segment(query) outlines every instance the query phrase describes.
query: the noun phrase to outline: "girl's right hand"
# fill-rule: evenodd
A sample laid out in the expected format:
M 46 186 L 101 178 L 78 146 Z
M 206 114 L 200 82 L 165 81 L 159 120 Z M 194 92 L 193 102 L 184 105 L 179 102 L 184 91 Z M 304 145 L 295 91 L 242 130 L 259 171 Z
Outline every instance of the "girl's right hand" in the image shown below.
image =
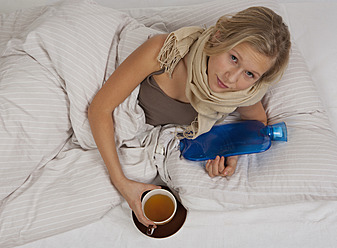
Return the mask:
M 237 166 L 238 156 L 231 156 L 226 158 L 224 157 L 217 156 L 214 160 L 208 160 L 206 163 L 205 168 L 210 177 L 220 176 L 225 177 L 229 176 L 229 177 L 233 175 L 235 171 Z
M 145 226 L 153 225 L 155 228 L 156 226 L 153 221 L 150 220 L 145 217 L 143 213 L 142 208 L 141 197 L 144 192 L 155 189 L 159 189 L 162 187 L 156 185 L 141 183 L 125 178 L 124 182 L 120 184 L 119 185 L 118 189 L 124 198 L 128 203 L 129 207 L 132 209 L 138 220 L 141 223 Z

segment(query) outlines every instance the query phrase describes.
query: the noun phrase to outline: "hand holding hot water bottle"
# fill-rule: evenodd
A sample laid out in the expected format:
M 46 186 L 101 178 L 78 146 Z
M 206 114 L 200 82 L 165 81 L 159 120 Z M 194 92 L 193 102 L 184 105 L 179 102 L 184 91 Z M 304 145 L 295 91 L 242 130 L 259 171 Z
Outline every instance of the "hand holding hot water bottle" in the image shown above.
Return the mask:
M 271 141 L 287 141 L 287 130 L 284 122 L 265 126 L 262 122 L 251 120 L 247 121 L 242 121 L 228 124 L 216 125 L 210 131 L 199 136 L 195 139 L 185 139 L 180 140 L 180 150 L 183 157 L 189 160 L 196 161 L 201 161 L 210 159 L 214 159 L 217 155 L 226 157 L 230 156 L 262 152 L 268 150 L 271 146 Z

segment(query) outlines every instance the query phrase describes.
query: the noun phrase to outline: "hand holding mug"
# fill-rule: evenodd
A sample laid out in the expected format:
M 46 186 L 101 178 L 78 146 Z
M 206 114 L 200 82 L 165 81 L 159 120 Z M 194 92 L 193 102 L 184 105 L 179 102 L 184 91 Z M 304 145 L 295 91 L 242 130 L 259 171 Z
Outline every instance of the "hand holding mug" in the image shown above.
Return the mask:
M 122 183 L 118 184 L 118 187 L 117 187 L 119 191 L 127 202 L 129 206 L 132 210 L 136 216 L 139 222 L 143 224 L 144 226 L 148 226 L 150 225 L 155 226 L 155 223 L 144 216 L 142 209 L 141 197 L 144 192 L 156 189 L 160 189 L 162 187 L 156 185 L 140 183 L 132 180 L 126 179 Z
M 175 198 L 172 193 L 164 189 L 155 189 L 150 191 L 143 197 L 142 202 L 142 210 L 145 217 L 156 225 L 163 225 L 171 221 L 175 214 L 177 209 L 177 203 Z M 150 236 L 152 235 L 155 229 L 155 225 L 149 225 L 146 234 Z

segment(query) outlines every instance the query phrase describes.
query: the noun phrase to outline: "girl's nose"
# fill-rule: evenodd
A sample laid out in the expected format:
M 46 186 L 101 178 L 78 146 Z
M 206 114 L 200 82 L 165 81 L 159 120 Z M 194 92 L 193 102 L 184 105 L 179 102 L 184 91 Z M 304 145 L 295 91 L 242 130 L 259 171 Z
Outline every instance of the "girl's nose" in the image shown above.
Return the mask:
M 238 81 L 240 74 L 241 73 L 239 68 L 231 68 L 227 73 L 227 77 L 229 81 L 230 84 L 234 84 Z

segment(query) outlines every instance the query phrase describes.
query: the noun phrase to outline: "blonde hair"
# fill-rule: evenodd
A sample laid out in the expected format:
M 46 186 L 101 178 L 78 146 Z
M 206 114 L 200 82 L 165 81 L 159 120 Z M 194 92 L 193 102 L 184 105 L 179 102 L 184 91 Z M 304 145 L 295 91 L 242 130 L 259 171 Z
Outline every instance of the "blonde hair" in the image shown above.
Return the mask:
M 280 16 L 270 9 L 265 7 L 250 7 L 231 16 L 222 16 L 217 22 L 211 37 L 205 46 L 205 53 L 209 56 L 225 52 L 230 50 L 240 44 L 245 42 L 252 46 L 255 50 L 263 55 L 273 59 L 274 63 L 268 71 L 262 75 L 258 82 L 259 83 L 271 83 L 280 80 L 287 66 L 289 59 L 289 55 L 291 46 L 290 35 L 287 25 L 283 23 L 282 17 Z

